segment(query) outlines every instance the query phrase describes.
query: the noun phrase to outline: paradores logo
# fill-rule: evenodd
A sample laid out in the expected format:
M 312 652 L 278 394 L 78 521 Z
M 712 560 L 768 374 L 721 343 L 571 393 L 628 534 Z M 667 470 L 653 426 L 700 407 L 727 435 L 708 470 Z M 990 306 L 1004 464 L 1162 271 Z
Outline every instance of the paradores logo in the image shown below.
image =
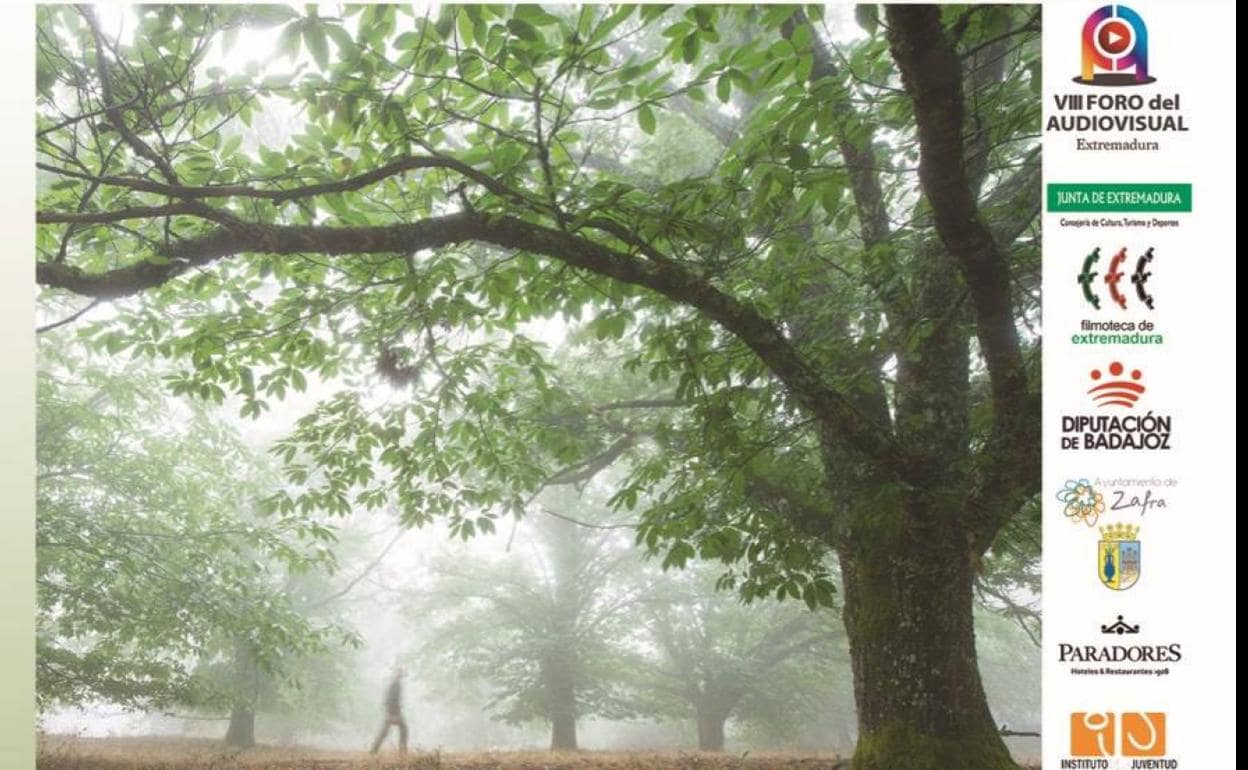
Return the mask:
M 1153 82 L 1157 79 L 1150 76 L 1148 70 L 1148 36 L 1146 24 L 1140 14 L 1125 5 L 1115 4 L 1101 7 L 1091 13 L 1085 21 L 1082 32 L 1082 60 L 1081 73 L 1074 81 L 1085 85 L 1108 86 L 1135 86 Z
M 1089 374 L 1090 386 L 1086 390 L 1092 406 L 1098 410 L 1098 414 L 1065 415 L 1061 416 L 1061 430 L 1060 449 L 1169 450 L 1172 425 L 1172 419 L 1168 414 L 1155 414 L 1151 409 L 1143 414 L 1101 414 L 1102 410 L 1113 412 L 1130 412 L 1135 410 L 1147 390 L 1144 384 L 1144 372 L 1138 368 L 1130 368 L 1115 359 L 1104 368 L 1094 367 Z
M 1085 677 L 1156 677 L 1169 676 L 1172 668 L 1181 665 L 1184 659 L 1182 643 L 1169 641 L 1141 640 L 1141 624 L 1128 622 L 1119 614 L 1115 622 L 1099 624 L 1100 636 L 1076 642 L 1059 642 L 1057 646 L 1057 661 L 1065 666 L 1071 675 Z
M 1110 624 L 1102 624 L 1101 629 L 1102 634 L 1109 634 L 1121 636 L 1124 635 L 1138 634 L 1140 630 L 1140 625 L 1126 623 L 1122 615 L 1118 615 L 1116 621 Z

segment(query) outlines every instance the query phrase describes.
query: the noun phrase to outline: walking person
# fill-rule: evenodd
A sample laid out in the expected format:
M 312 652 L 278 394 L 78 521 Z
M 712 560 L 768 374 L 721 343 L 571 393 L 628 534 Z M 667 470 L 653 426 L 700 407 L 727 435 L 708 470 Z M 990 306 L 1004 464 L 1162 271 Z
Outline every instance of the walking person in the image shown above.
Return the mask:
M 399 748 L 401 753 L 406 753 L 407 749 L 408 729 L 402 713 L 401 705 L 402 695 L 402 680 L 406 670 L 402 667 L 396 667 L 386 692 L 385 701 L 386 717 L 383 725 L 371 748 L 371 753 L 376 754 L 389 733 L 391 726 L 398 726 Z

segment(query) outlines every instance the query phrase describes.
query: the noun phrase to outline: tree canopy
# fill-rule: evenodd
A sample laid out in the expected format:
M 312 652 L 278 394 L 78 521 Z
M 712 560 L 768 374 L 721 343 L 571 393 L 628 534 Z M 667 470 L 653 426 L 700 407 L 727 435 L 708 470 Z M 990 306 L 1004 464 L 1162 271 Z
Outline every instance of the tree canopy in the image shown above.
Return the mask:
M 1017 516 L 1039 486 L 1038 334 L 1039 10 L 1024 6 L 858 6 L 852 32 L 817 6 L 459 6 L 427 12 L 392 6 L 347 6 L 339 18 L 277 6 L 138 6 L 121 32 L 88 9 L 45 6 L 38 11 L 38 283 L 115 309 L 110 317 L 81 324 L 81 335 L 108 352 L 176 361 L 171 391 L 231 404 L 253 418 L 313 381 L 333 389 L 277 447 L 288 483 L 265 507 L 283 517 L 395 505 L 408 525 L 443 518 L 465 537 L 530 511 L 543 488 L 583 482 L 615 463 L 627 469 L 612 504 L 637 513 L 637 542 L 679 567 L 695 557 L 722 562 L 724 587 L 830 605 L 829 550 L 841 560 L 847 629 L 858 680 L 908 682 L 891 693 L 857 687 L 862 767 L 893 767 L 920 752 L 938 767 L 976 753 L 985 769 L 1009 762 L 982 697 L 971 625 L 974 586 L 998 551 L 1035 555 Z M 273 55 L 240 59 L 240 47 L 259 41 Z
M 266 520 L 256 515 L 261 493 L 276 476 L 273 467 L 203 409 L 170 403 L 152 377 L 129 375 L 56 350 L 45 350 L 38 378 L 37 508 L 38 695 L 41 706 L 103 701 L 138 707 L 209 706 L 230 700 L 229 688 L 202 675 L 207 668 L 230 659 L 236 640 L 245 640 L 254 652 L 255 665 L 279 680 L 298 657 L 319 651 L 342 638 L 331 622 L 311 622 L 281 586 L 298 574 L 332 567 L 331 531 L 313 519 Z

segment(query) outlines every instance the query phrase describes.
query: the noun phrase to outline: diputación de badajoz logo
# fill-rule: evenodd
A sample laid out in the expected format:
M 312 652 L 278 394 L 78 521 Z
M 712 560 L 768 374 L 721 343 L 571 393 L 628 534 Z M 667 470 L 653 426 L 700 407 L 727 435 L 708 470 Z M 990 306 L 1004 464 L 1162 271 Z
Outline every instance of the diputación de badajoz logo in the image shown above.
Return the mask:
M 1129 7 L 1121 4 L 1104 5 L 1092 12 L 1085 21 L 1082 32 L 1081 73 L 1073 81 L 1084 85 L 1107 86 L 1134 86 L 1155 82 L 1156 78 L 1150 76 L 1148 69 L 1148 35 L 1146 25 L 1141 15 Z
M 1066 414 L 1061 416 L 1060 448 L 1078 450 L 1169 450 L 1173 419 L 1169 414 L 1154 412 L 1151 408 L 1137 407 L 1147 390 L 1143 369 L 1127 366 L 1119 360 L 1113 360 L 1106 366 L 1098 366 L 1089 371 L 1086 389 L 1089 406 L 1095 409 L 1096 413 Z

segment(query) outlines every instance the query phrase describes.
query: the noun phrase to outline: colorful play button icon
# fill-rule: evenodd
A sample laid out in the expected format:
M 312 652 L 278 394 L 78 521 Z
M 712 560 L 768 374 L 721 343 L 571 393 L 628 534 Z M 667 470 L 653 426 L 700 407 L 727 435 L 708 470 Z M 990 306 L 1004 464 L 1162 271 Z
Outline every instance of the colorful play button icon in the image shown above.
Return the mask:
M 1118 58 L 1131 50 L 1133 44 L 1132 33 L 1129 25 L 1118 19 L 1111 19 L 1101 26 L 1097 36 L 1098 47 L 1107 55 L 1112 58 Z
M 1072 80 L 1083 85 L 1106 86 L 1136 86 L 1154 82 L 1156 78 L 1149 76 L 1149 53 L 1148 32 L 1142 17 L 1130 7 L 1116 3 L 1098 8 L 1089 14 L 1084 23 L 1081 34 L 1081 61 L 1080 74 Z

